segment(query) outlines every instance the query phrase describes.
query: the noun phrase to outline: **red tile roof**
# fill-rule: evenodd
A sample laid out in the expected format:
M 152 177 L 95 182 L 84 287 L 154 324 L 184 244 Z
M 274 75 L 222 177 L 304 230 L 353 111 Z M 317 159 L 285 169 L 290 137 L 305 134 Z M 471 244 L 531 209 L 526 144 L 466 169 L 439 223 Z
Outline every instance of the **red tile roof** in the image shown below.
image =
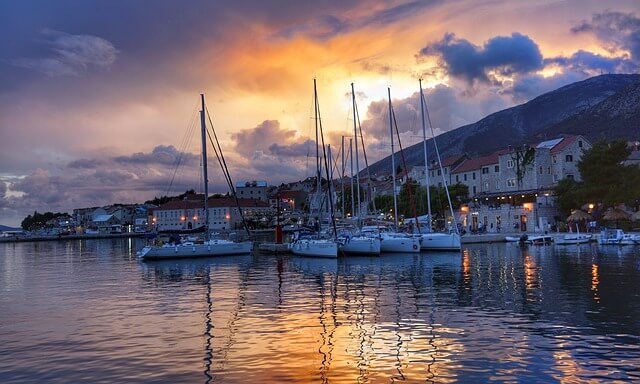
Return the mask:
M 556 154 L 560 152 L 578 139 L 578 136 L 569 136 L 562 138 L 564 139 L 550 150 L 551 154 Z
M 501 149 L 489 155 L 471 159 L 465 161 L 457 168 L 450 173 L 460 173 L 472 171 L 481 169 L 483 166 L 495 164 L 499 164 L 499 156 L 505 154 L 510 151 L 506 149 Z
M 465 153 L 460 155 L 454 155 L 447 157 L 442 160 L 442 168 L 454 165 L 456 163 L 463 158 L 467 158 L 466 157 Z M 432 170 L 439 169 L 439 166 L 437 162 L 433 162 L 428 169 Z

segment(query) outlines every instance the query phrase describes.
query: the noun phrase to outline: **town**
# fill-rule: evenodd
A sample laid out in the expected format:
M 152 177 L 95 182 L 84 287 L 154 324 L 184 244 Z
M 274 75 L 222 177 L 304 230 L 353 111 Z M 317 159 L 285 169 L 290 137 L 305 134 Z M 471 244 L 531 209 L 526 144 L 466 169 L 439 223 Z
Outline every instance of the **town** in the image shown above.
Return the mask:
M 581 135 L 567 135 L 531 145 L 505 148 L 483 156 L 473 157 L 463 154 L 443 158 L 441 164 L 432 161 L 425 176 L 425 166 L 415 166 L 397 173 L 395 186 L 389 172 L 366 177 L 362 171 L 358 181 L 361 187 L 360 207 L 351 198 L 352 179 L 347 176 L 333 180 L 330 185 L 323 179 L 323 196 L 330 189 L 335 206 L 333 217 L 341 219 L 356 217 L 382 221 L 393 219 L 393 206 L 384 203 L 394 192 L 408 200 L 405 189 L 410 184 L 424 189 L 428 180 L 430 188 L 435 192 L 445 184 L 453 190 L 463 190 L 454 200 L 455 217 L 446 214 L 446 209 L 437 210 L 431 219 L 435 228 L 446 229 L 456 223 L 462 233 L 543 233 L 575 230 L 567 223 L 566 214 L 558 203 L 557 188 L 561 180 L 582 181 L 578 166 L 584 152 L 592 149 L 592 144 Z M 76 208 L 69 214 L 59 214 L 39 225 L 24 228 L 30 217 L 23 222 L 23 228 L 31 231 L 5 231 L 2 238 L 6 240 L 26 238 L 30 236 L 57 237 L 72 235 L 140 235 L 151 232 L 194 231 L 204 226 L 203 195 L 189 191 L 177 198 L 140 204 L 117 204 L 101 207 Z M 278 223 L 293 229 L 308 223 L 309 213 L 322 210 L 326 217 L 333 213 L 327 203 L 318 207 L 313 197 L 318 185 L 314 176 L 305 180 L 271 187 L 264 181 L 241 181 L 236 183 L 235 190 L 242 213 L 237 208 L 235 199 L 228 194 L 209 196 L 208 203 L 210 218 L 209 228 L 213 231 L 226 232 L 241 229 L 243 219 L 251 229 L 270 229 Z M 625 166 L 640 166 L 640 146 L 638 142 L 627 142 L 629 155 L 624 162 Z M 410 204 L 406 200 L 398 206 L 404 207 L 400 216 L 401 223 L 412 223 Z M 602 202 L 595 200 L 580 208 L 590 214 L 599 210 Z M 425 219 L 424 203 L 420 203 L 418 211 L 413 206 L 413 212 Z M 585 230 L 595 229 L 594 220 L 583 224 Z M 631 214 L 638 206 L 625 207 Z

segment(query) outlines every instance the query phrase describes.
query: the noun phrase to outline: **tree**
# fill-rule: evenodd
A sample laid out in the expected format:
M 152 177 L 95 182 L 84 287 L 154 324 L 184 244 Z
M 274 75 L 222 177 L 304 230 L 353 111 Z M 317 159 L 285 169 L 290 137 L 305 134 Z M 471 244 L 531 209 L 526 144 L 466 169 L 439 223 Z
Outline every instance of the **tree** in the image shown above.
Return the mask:
M 607 206 L 613 206 L 620 203 L 633 203 L 640 193 L 640 169 L 636 166 L 623 166 L 623 162 L 630 155 L 631 151 L 627 146 L 625 141 L 617 140 L 610 142 L 602 141 L 596 142 L 590 150 L 585 151 L 578 165 L 579 170 L 583 181 L 581 187 L 584 198 L 594 202 L 600 202 Z
M 522 184 L 528 167 L 530 169 L 535 159 L 535 149 L 531 147 L 526 147 L 526 146 L 519 150 L 516 150 L 511 154 L 511 158 L 514 162 L 515 171 L 519 190 L 523 188 Z

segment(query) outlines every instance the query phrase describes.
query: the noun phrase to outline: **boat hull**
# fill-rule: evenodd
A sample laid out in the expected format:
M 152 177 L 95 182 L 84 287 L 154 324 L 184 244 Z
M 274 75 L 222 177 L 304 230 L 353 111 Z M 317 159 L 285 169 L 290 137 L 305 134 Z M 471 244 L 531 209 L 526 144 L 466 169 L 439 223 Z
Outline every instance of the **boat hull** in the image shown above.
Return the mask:
M 294 255 L 306 257 L 327 258 L 337 258 L 338 250 L 338 246 L 336 242 L 328 240 L 313 240 L 301 239 L 303 240 L 298 240 L 290 244 L 290 250 Z
M 461 250 L 461 244 L 460 235 L 454 233 L 450 234 L 444 233 L 428 233 L 426 234 L 421 234 L 419 238 L 420 238 L 420 249 L 424 251 L 426 250 L 445 251 L 457 251 Z
M 341 239 L 338 248 L 339 251 L 344 254 L 361 255 L 379 255 L 381 251 L 381 242 L 379 238 L 361 237 L 354 237 L 350 238 L 345 238 Z
M 146 246 L 138 253 L 138 257 L 143 260 L 158 259 L 168 259 L 185 258 L 206 257 L 217 256 L 240 255 L 251 253 L 253 246 L 252 241 L 242 242 L 218 241 L 210 241 L 202 244 L 190 243 L 186 243 L 174 245 L 150 246 Z
M 591 241 L 591 235 L 566 235 L 562 237 L 555 239 L 554 242 L 558 245 L 565 245 L 580 244 L 587 243 Z
M 403 237 L 383 236 L 381 240 L 381 246 L 380 248 L 382 253 L 420 253 L 420 242 L 419 238 Z

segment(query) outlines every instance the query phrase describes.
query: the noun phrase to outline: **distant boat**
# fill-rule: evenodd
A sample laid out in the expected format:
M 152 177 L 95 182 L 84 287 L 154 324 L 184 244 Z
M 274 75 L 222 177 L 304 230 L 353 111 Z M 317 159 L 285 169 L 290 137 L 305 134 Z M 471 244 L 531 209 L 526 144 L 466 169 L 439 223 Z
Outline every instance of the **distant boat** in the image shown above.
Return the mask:
M 624 231 L 620 229 L 606 229 L 601 232 L 597 242 L 601 245 L 633 245 L 640 244 L 640 235 L 636 234 L 630 234 L 624 233 Z
M 587 243 L 591 241 L 592 236 L 589 234 L 567 234 L 563 236 L 554 240 L 555 244 L 560 245 L 565 245 L 578 244 Z
M 201 127 L 203 178 L 204 186 L 205 240 L 201 242 L 197 242 L 191 241 L 181 242 L 179 237 L 172 243 L 145 246 L 136 254 L 139 258 L 145 260 L 152 259 L 185 258 L 232 255 L 242 255 L 250 253 L 254 244 L 250 241 L 238 242 L 222 239 L 211 239 L 209 231 L 208 189 L 206 138 L 205 100 L 203 93 L 201 96 L 201 109 L 200 113 Z

